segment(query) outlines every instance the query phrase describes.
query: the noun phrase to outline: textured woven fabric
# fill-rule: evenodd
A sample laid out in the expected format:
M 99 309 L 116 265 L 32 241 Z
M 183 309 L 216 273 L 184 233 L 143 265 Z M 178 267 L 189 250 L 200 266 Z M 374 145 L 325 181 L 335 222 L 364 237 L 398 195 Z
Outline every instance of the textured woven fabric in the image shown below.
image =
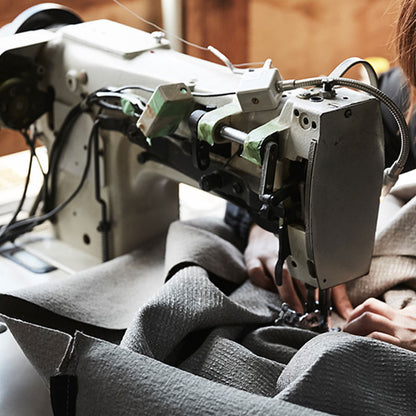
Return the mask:
M 78 334 L 74 341 L 72 352 L 61 369 L 67 374 L 77 374 L 78 384 L 77 415 L 130 416 L 144 415 L 155 416 L 180 416 L 187 415 L 210 416 L 216 415 L 221 416 L 252 416 L 256 415 L 267 416 L 277 415 L 294 416 L 318 416 L 326 414 L 276 397 L 272 398 L 250 393 L 191 374 L 148 357 L 103 341 Z
M 75 329 L 82 324 L 89 330 L 96 326 L 94 337 L 78 333 L 74 337 L 48 325 L 48 320 L 41 322 L 39 315 L 20 314 L 20 320 L 15 320 L 12 301 L 19 308 L 19 294 L 9 294 L 6 321 L 22 347 L 45 378 L 56 373 L 75 375 L 78 381 L 77 415 L 275 415 L 318 415 L 322 414 L 345 415 L 415 415 L 416 411 L 414 388 L 416 379 L 416 354 L 378 341 L 342 333 L 315 334 L 304 330 L 273 326 L 280 300 L 276 294 L 254 286 L 247 279 L 242 253 L 229 228 L 220 222 L 206 221 L 172 224 L 167 241 L 165 275 L 169 277 L 168 282 L 143 304 L 139 305 L 132 291 L 140 288 L 140 276 L 135 274 L 135 264 L 139 275 L 143 270 L 137 253 L 77 276 L 80 280 L 72 292 L 69 284 L 63 297 L 62 287 L 57 287 L 58 301 L 53 302 L 54 317 L 61 312 Z M 379 228 L 374 261 L 369 275 L 347 285 L 354 303 L 372 295 L 385 297 L 388 302 L 399 306 L 414 299 L 414 279 L 416 267 L 409 241 L 403 233 L 409 233 L 415 204 L 398 193 L 391 195 L 398 200 L 389 206 L 398 210 L 390 223 Z M 87 293 L 94 290 L 101 274 L 107 277 L 93 302 L 89 307 L 85 297 L 80 301 L 81 311 L 77 309 L 77 295 L 81 286 Z M 33 295 L 28 290 L 24 294 L 24 301 L 48 312 L 46 298 L 39 299 L 40 288 L 35 288 Z M 107 331 L 120 332 L 120 327 L 130 317 L 120 345 L 102 340 L 111 338 Z M 108 283 L 112 274 L 122 277 L 112 285 Z M 112 302 L 115 308 L 106 315 L 106 310 Z M 47 292 L 52 298 L 55 292 L 52 286 Z M 391 239 L 392 251 L 387 250 Z M 131 297 L 135 302 L 125 302 Z
M 347 284 L 348 294 L 354 306 L 359 304 L 369 297 L 381 297 L 393 307 L 400 308 L 412 304 L 416 304 L 416 199 L 416 171 L 411 171 L 401 176 L 398 183 L 382 204 L 380 209 L 378 229 L 375 243 L 374 254 L 369 274 Z
M 384 343 L 343 333 L 330 333 L 317 336 L 303 330 L 273 326 L 275 307 L 279 302 L 277 295 L 253 286 L 250 282 L 246 282 L 229 295 L 225 295 L 209 278 L 209 274 L 204 268 L 184 263 L 184 267 L 177 271 L 161 292 L 139 311 L 123 338 L 121 346 L 193 374 L 226 386 L 260 396 L 287 401 L 310 409 L 310 414 L 319 411 L 340 415 L 370 415 L 391 414 L 410 415 L 416 412 L 414 385 L 416 378 L 416 354 Z M 233 406 L 223 408 L 224 414 L 246 414 L 246 409 L 242 407 L 238 413 Z M 174 232 L 189 233 L 190 224 L 176 224 Z M 214 244 L 205 246 L 207 251 L 219 247 L 216 239 Z M 384 287 L 392 287 L 398 282 L 388 281 Z
M 164 279 L 163 269 L 164 265 L 163 258 L 165 247 L 165 234 L 149 242 L 139 249 L 110 261 L 70 276 L 48 283 L 2 293 L 0 297 L 1 311 L 5 311 L 6 306 L 10 305 L 6 313 L 15 313 L 18 318 L 39 313 L 33 310 L 32 305 L 40 307 L 46 311 L 57 314 L 62 317 L 102 328 L 124 330 L 132 319 L 137 308 L 145 303 L 151 294 L 155 293 L 163 285 Z M 13 311 L 13 301 L 19 303 L 18 310 Z M 42 324 L 42 321 L 36 323 Z
M 362 337 L 358 337 L 343 333 L 327 333 L 314 338 L 299 351 L 281 374 L 277 387 L 280 392 L 276 397 L 307 407 L 338 415 L 393 415 L 408 416 L 416 414 L 416 397 L 415 392 L 416 370 L 416 354 L 392 345 Z
M 247 281 L 229 296 L 225 294 L 211 282 L 205 269 L 197 266 L 190 266 L 178 271 L 157 296 L 141 309 L 127 331 L 122 341 L 121 346 L 217 382 L 253 393 L 273 397 L 276 393 L 276 382 L 285 364 L 296 352 L 295 346 L 299 347 L 317 334 L 292 328 L 270 327 L 277 316 L 276 307 L 280 302 L 277 295 L 257 287 Z M 269 336 L 269 344 L 260 342 L 261 338 L 254 330 L 266 326 L 277 334 Z M 268 358 L 266 351 L 270 354 L 270 344 L 274 338 L 272 359 Z M 284 343 L 288 340 L 289 347 Z

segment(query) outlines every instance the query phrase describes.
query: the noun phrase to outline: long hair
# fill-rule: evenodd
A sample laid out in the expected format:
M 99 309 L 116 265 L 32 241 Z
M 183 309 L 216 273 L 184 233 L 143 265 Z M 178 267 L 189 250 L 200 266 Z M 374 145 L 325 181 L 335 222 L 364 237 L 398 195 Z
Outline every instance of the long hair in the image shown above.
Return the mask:
M 396 31 L 396 47 L 398 63 L 399 63 L 408 81 L 410 93 L 410 97 L 409 107 L 407 113 L 407 119 L 409 120 L 414 108 L 416 104 L 416 0 L 403 0 L 401 12 L 397 22 Z

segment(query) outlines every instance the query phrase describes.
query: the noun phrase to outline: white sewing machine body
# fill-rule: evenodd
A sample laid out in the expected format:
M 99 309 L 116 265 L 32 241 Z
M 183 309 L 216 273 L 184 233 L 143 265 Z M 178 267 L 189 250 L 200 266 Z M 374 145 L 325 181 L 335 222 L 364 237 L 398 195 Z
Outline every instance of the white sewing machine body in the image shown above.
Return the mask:
M 53 147 L 56 135 L 69 112 L 90 94 L 105 87 L 144 86 L 153 91 L 161 85 L 183 83 L 192 97 L 191 111 L 201 110 L 195 132 L 187 125 L 190 114 L 186 113 L 175 132 L 164 137 L 153 137 L 149 146 L 139 130 L 131 131 L 138 119 L 111 109 L 95 110 L 84 113 L 69 133 L 57 167 L 55 205 L 64 202 L 79 184 L 88 151 L 89 133 L 98 114 L 130 121 L 131 138 L 114 129 L 99 128 L 99 191 L 106 204 L 109 223 L 108 241 L 109 259 L 130 251 L 165 231 L 178 216 L 177 181 L 204 188 L 248 209 L 258 223 L 276 234 L 284 223 L 290 248 L 288 263 L 292 275 L 313 286 L 325 289 L 367 274 L 370 265 L 384 165 L 382 124 L 378 101 L 369 95 L 346 88 L 334 88 L 332 96 L 321 90 L 296 89 L 282 93 L 276 89 L 276 70 L 265 68 L 234 73 L 226 67 L 201 60 L 171 50 L 166 40 L 107 20 L 101 20 L 47 30 L 20 33 L 0 40 L 2 67 L 9 57 L 23 57 L 34 63 L 39 75 L 38 88 L 42 91 L 53 91 L 53 107 L 35 122 L 37 131 L 50 152 Z M 53 227 L 56 239 L 100 259 L 102 255 L 102 232 L 97 230 L 102 214 L 102 206 L 95 198 L 95 173 L 91 167 L 83 187 L 73 201 L 55 216 Z M 209 166 L 198 166 L 194 143 L 211 143 L 202 149 L 209 152 Z M 128 88 L 129 92 L 147 103 L 151 98 L 152 92 Z M 238 150 L 249 142 L 259 145 L 249 157 L 242 157 Z M 267 89 L 255 79 L 257 75 L 273 81 Z M 221 97 L 217 93 L 238 91 Z M 268 143 L 273 143 L 275 149 L 266 150 Z

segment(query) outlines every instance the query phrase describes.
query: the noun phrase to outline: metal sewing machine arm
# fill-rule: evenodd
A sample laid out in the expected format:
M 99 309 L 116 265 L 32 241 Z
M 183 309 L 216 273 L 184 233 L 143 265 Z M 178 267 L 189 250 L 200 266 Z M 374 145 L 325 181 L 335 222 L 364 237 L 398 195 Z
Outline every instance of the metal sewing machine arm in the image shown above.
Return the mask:
M 107 20 L 66 25 L 64 18 L 58 26 L 47 23 L 33 31 L 11 34 L 1 39 L 0 62 L 0 119 L 4 127 L 25 131 L 31 126 L 47 147 L 49 155 L 49 169 L 42 192 L 43 211 L 25 220 L 2 227 L 1 238 L 12 240 L 46 220 L 52 220 L 56 239 L 106 260 L 129 251 L 166 229 L 178 214 L 175 182 L 186 182 L 222 197 L 248 210 L 256 223 L 279 236 L 280 245 L 276 276 L 279 285 L 283 261 L 287 262 L 291 275 L 322 292 L 318 327 L 325 329 L 329 306 L 328 289 L 366 274 L 371 260 L 380 194 L 383 182 L 384 153 L 380 100 L 395 108 L 374 86 L 342 78 L 343 64 L 328 78 L 316 78 L 300 81 L 284 81 L 268 60 L 262 68 L 234 72 L 227 68 L 172 51 L 160 33 L 151 35 Z M 405 162 L 407 137 L 402 116 L 396 111 L 395 115 L 402 133 L 404 146 L 397 162 L 384 176 L 394 182 Z M 313 312 L 317 306 L 311 300 L 306 312 Z

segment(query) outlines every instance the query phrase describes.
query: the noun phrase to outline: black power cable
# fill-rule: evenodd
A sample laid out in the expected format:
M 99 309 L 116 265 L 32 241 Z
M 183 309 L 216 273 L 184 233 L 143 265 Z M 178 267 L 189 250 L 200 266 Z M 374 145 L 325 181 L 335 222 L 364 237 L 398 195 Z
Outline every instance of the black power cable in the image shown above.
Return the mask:
M 218 97 L 231 95 L 235 95 L 237 91 L 228 91 L 230 92 L 210 93 L 205 93 L 191 92 L 192 96 L 197 97 L 203 98 Z M 116 90 L 117 92 L 121 92 L 127 89 L 134 90 L 134 89 L 141 90 L 147 92 L 154 93 L 155 89 L 150 88 L 139 85 L 131 85 L 127 86 L 124 86 Z
M 75 198 L 83 186 L 87 177 L 89 170 L 91 161 L 92 145 L 93 141 L 99 121 L 96 120 L 91 131 L 87 147 L 87 153 L 85 165 L 80 182 L 77 187 L 70 196 L 62 203 L 41 216 L 28 218 L 23 220 L 17 221 L 4 228 L 0 237 L 0 245 L 1 245 L 8 241 L 12 241 L 22 234 L 32 231 L 34 227 L 41 224 L 61 211 Z
M 45 178 L 43 191 L 44 197 L 44 204 L 43 211 L 47 212 L 52 210 L 54 206 L 56 194 L 56 189 L 57 171 L 60 158 L 70 133 L 73 127 L 79 118 L 86 110 L 84 103 L 80 103 L 69 111 L 59 131 L 56 135 L 49 157 L 49 168 Z
M 100 121 L 96 119 L 96 128 L 92 131 L 93 136 L 94 156 L 94 176 L 95 198 L 97 202 L 101 205 L 101 220 L 98 225 L 97 230 L 101 233 L 102 237 L 102 258 L 103 262 L 104 262 L 110 259 L 109 238 L 109 232 L 112 224 L 108 220 L 107 209 L 107 205 L 105 200 L 101 196 L 101 179 L 99 161 L 100 152 L 99 149 L 99 142 L 98 129 Z
M 18 205 L 12 217 L 8 223 L 2 226 L 0 230 L 0 240 L 6 233 L 10 226 L 16 222 L 17 217 L 21 211 L 22 208 L 25 201 L 28 188 L 30 182 L 30 178 L 32 169 L 33 161 L 33 154 L 31 151 L 30 155 L 27 174 L 25 180 L 24 189 Z
M 107 217 L 107 206 L 100 194 L 100 181 L 98 155 L 98 137 L 99 119 L 95 120 L 88 142 L 86 164 L 79 185 L 66 201 L 55 207 L 58 168 L 60 159 L 72 129 L 82 114 L 90 111 L 92 106 L 96 105 L 102 109 L 108 109 L 122 112 L 122 108 L 104 101 L 106 99 L 122 98 L 122 91 L 130 87 L 122 87 L 116 97 L 113 90 L 102 89 L 91 94 L 80 103 L 71 109 L 65 118 L 60 129 L 56 135 L 49 157 L 49 169 L 45 175 L 35 151 L 35 145 L 26 132 L 22 133 L 31 151 L 31 156 L 23 194 L 11 221 L 0 229 L 0 246 L 8 241 L 12 241 L 22 234 L 32 231 L 34 227 L 52 218 L 69 204 L 79 192 L 84 184 L 90 167 L 92 150 L 94 144 L 95 178 L 95 197 L 102 207 L 102 219 L 98 226 L 98 231 L 103 232 L 103 260 L 109 260 L 109 247 L 108 234 L 110 226 Z M 44 182 L 36 201 L 31 211 L 31 216 L 27 219 L 15 221 L 21 210 L 26 197 L 27 189 L 30 179 L 33 157 L 37 159 L 44 178 Z M 43 215 L 33 216 L 41 199 L 44 199 Z M 138 98 L 140 106 L 144 108 L 144 103 Z M 134 115 L 140 117 L 139 112 Z

